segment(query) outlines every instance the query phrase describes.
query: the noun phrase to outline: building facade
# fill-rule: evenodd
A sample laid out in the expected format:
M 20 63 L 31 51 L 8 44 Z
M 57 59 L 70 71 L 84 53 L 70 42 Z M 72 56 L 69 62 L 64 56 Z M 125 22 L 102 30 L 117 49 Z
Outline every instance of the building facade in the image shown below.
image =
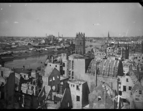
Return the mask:
M 87 84 L 88 83 L 82 80 L 70 80 L 72 81 L 68 81 L 71 92 L 72 99 L 73 109 L 81 109 L 88 104 L 89 104 L 88 99 L 89 89 Z

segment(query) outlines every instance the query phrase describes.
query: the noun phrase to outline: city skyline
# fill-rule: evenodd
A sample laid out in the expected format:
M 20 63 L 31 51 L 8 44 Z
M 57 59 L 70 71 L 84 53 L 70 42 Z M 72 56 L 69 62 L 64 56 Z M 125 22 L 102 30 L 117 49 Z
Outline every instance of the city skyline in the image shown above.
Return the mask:
M 0 6 L 0 36 L 40 36 L 53 35 L 58 36 L 58 35 L 66 37 L 75 37 L 77 32 L 84 32 L 86 37 L 106 37 L 109 31 L 111 37 L 114 36 L 118 37 L 127 36 L 142 36 L 143 34 L 143 10 L 142 6 L 138 3 L 1 3 Z

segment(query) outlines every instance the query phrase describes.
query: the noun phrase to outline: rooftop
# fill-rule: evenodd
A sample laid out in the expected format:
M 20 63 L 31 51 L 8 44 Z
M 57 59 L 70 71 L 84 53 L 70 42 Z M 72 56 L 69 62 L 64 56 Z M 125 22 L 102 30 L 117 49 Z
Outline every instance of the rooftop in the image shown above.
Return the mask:
M 60 80 L 68 79 L 68 77 L 62 76 L 60 76 Z
M 30 74 L 31 73 L 30 69 L 18 68 L 14 68 L 13 71 L 17 73 L 21 73 Z
M 98 75 L 108 76 L 112 76 L 117 77 L 120 73 L 120 76 L 123 76 L 123 66 L 121 61 L 117 60 L 104 59 L 101 63 L 100 62 L 97 69 L 98 71 Z
M 78 80 L 80 79 L 76 80 L 75 79 L 73 80 L 69 80 L 68 82 L 76 84 L 83 84 L 87 81 L 82 80 Z

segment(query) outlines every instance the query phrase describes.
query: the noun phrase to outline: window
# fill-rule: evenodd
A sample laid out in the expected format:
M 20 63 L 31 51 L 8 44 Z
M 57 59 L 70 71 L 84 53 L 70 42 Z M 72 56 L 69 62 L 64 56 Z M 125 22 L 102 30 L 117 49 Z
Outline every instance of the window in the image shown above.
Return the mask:
M 72 69 L 74 69 L 74 61 L 72 61 Z
M 122 91 L 119 91 L 119 95 L 122 95 Z
M 57 67 L 57 65 L 54 66 Z
M 65 70 L 63 70 L 63 74 L 65 74 Z
M 63 63 L 63 67 L 65 67 L 65 63 Z
M 74 76 L 74 72 L 72 70 L 72 76 Z
M 127 77 L 126 82 L 128 82 L 128 78 Z
M 126 91 L 126 86 L 123 86 L 123 91 Z
M 80 101 L 80 96 L 76 96 L 76 100 L 79 101 Z
M 54 80 L 55 80 L 54 76 L 53 79 Z
M 101 96 L 98 96 L 98 101 L 102 100 L 101 99 Z
M 79 87 L 79 85 L 77 85 L 76 89 L 79 90 L 80 90 Z
M 133 89 L 131 88 L 133 87 L 129 86 L 129 90 Z
M 1 71 L 1 75 L 3 78 L 3 71 Z
M 69 71 L 69 75 L 71 75 L 71 71 Z
M 59 78 L 59 76 L 56 77 Z
M 142 90 L 139 90 L 139 94 L 142 94 Z

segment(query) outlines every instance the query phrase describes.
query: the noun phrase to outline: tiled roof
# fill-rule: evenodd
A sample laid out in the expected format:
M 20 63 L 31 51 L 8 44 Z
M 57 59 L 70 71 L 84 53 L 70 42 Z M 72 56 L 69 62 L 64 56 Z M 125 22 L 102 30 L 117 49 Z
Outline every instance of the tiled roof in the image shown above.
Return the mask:
M 143 86 L 139 83 L 136 83 L 132 89 L 133 94 L 136 90 L 139 90 L 137 89 L 142 90 L 143 90 Z
M 99 70 L 98 75 L 108 76 L 112 76 L 117 77 L 118 75 L 122 76 L 123 74 L 123 69 L 122 62 L 118 60 L 114 60 L 107 59 L 103 60 L 99 65 L 98 68 Z

